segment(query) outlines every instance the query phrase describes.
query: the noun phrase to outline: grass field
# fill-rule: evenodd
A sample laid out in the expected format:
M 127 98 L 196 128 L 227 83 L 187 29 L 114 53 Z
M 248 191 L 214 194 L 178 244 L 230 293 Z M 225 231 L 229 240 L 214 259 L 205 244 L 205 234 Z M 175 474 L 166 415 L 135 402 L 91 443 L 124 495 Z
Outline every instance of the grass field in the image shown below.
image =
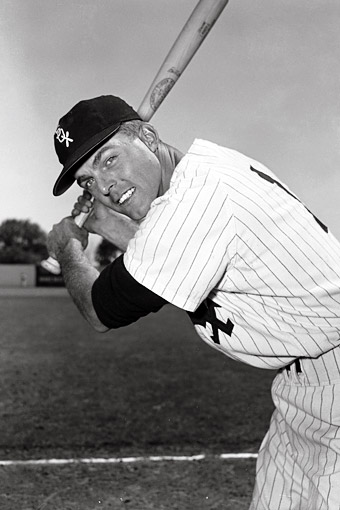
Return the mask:
M 63 459 L 98 457 L 121 457 L 161 455 L 207 455 L 204 460 L 190 462 L 176 461 L 151 462 L 147 459 L 138 462 L 113 464 L 21 465 L 0 466 L 0 509 L 5 510 L 83 510 L 128 508 L 133 510 L 164 509 L 198 510 L 203 509 L 225 509 L 242 510 L 248 508 L 253 484 L 255 460 L 222 460 L 217 456 L 222 453 L 256 452 L 267 428 L 271 412 L 270 387 L 274 372 L 259 370 L 232 361 L 205 345 L 195 334 L 187 315 L 171 306 L 126 328 L 101 335 L 93 332 L 78 314 L 69 298 L 60 290 L 50 295 L 0 295 L 0 311 L 2 324 L 0 370 L 0 460 Z

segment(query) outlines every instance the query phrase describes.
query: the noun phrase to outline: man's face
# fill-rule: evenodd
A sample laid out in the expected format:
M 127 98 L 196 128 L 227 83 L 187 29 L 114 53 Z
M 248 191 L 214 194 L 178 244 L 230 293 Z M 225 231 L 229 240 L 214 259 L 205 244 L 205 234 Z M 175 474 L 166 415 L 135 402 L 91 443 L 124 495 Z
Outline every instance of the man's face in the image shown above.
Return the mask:
M 159 194 L 161 183 L 161 168 L 158 159 L 146 143 L 139 138 L 130 139 L 125 133 L 118 133 L 102 146 L 77 170 L 75 177 L 79 185 L 90 192 L 94 199 L 106 206 L 135 220 L 140 220 L 146 216 L 152 202 Z

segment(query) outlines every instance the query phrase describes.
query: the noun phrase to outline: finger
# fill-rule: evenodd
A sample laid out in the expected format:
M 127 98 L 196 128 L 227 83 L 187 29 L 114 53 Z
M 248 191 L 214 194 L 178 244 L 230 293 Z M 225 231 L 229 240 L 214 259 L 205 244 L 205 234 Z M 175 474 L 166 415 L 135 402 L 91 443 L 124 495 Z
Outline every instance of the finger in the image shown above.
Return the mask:
M 71 216 L 74 218 L 80 214 L 82 212 L 80 211 L 75 207 L 74 207 L 71 212 Z
M 92 202 L 91 200 L 87 198 L 82 195 L 80 196 L 79 196 L 76 203 L 83 205 L 85 205 L 90 208 L 92 206 Z
M 92 196 L 90 192 L 86 190 L 84 190 L 82 196 L 87 200 L 91 200 L 92 198 Z
M 87 211 L 86 207 L 81 204 L 77 203 L 75 203 L 71 212 L 71 215 L 73 218 L 84 212 L 86 213 Z
M 74 217 L 78 216 L 81 213 L 88 213 L 90 210 L 92 205 L 91 202 L 84 203 L 84 204 L 77 202 L 76 202 L 73 207 L 71 214 Z

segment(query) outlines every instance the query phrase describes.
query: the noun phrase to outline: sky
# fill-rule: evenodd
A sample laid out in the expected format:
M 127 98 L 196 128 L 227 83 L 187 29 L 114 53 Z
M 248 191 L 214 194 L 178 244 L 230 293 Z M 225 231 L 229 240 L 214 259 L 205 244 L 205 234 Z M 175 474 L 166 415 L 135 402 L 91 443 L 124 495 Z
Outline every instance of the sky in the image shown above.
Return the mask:
M 230 0 L 196 55 L 151 121 L 164 141 L 185 152 L 195 138 L 203 138 L 237 150 L 266 164 L 340 239 L 340 0 Z M 1 140 L 0 163 L 2 194 L 0 205 L 0 223 L 9 218 L 30 219 L 48 232 L 53 224 L 69 214 L 80 191 L 76 184 L 60 197 L 53 197 L 52 188 L 61 168 L 54 151 L 53 136 L 59 118 L 80 100 L 106 94 L 118 95 L 137 109 L 162 62 L 198 0 L 2 0 L 0 8 L 0 130 Z

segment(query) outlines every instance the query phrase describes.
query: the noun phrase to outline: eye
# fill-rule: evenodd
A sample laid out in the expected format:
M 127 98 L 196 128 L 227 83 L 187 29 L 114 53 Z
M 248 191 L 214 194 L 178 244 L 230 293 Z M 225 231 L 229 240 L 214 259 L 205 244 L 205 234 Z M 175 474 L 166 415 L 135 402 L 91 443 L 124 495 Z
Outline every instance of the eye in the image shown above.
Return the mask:
M 93 178 L 91 178 L 87 179 L 84 183 L 83 186 L 85 189 L 89 189 L 93 186 L 94 180 Z
M 108 167 L 112 165 L 115 159 L 115 156 L 110 156 L 105 162 L 105 166 Z

